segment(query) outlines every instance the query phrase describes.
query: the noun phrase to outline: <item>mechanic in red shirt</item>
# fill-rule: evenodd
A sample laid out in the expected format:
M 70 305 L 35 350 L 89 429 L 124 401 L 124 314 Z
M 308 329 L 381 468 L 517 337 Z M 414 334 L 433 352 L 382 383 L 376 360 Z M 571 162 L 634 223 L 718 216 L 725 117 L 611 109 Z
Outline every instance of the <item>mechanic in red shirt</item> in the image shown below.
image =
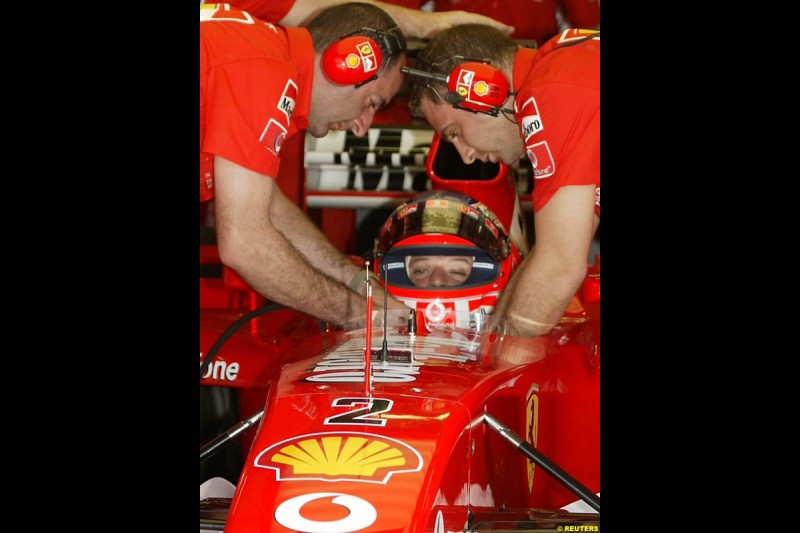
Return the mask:
M 507 31 L 498 25 L 505 23 L 514 29 L 509 36 L 516 40 L 533 40 L 540 46 L 564 29 L 572 28 L 600 29 L 600 0 L 385 0 L 388 3 L 412 9 L 437 13 L 442 16 L 448 13 L 461 17 L 465 14 L 488 17 L 499 30 Z M 402 21 L 408 15 L 404 12 L 396 13 L 384 4 L 380 6 L 392 15 L 407 36 L 431 38 L 436 32 L 447 27 L 437 24 L 436 31 L 430 31 L 424 36 L 413 32 L 414 24 L 410 24 L 408 29 Z M 482 21 L 463 19 L 455 24 L 470 22 L 487 23 Z M 420 17 L 420 22 L 436 23 Z M 263 2 L 263 0 L 240 0 L 247 2 Z M 300 4 L 306 0 L 299 0 Z
M 534 40 L 540 46 L 558 33 L 560 24 L 565 29 L 569 27 L 599 29 L 600 21 L 600 7 L 599 0 L 434 0 L 435 10 L 442 12 L 454 10 L 462 10 L 484 15 L 508 24 L 513 24 L 515 30 L 510 34 L 511 39 Z
M 464 162 L 501 160 L 515 166 L 526 153 L 533 166 L 533 199 L 535 244 L 493 310 L 493 321 L 507 321 L 510 332 L 526 336 L 546 334 L 558 323 L 585 277 L 590 248 L 600 220 L 600 46 L 599 31 L 567 29 L 537 49 L 520 47 L 504 34 L 484 25 L 463 25 L 446 30 L 434 37 L 418 55 L 414 69 L 402 69 L 413 75 L 410 104 L 412 115 L 423 116 L 445 140 L 453 143 Z
M 419 0 L 391 0 L 387 2 L 372 0 L 357 0 L 378 6 L 391 16 L 406 36 L 420 38 L 430 38 L 438 32 L 453 26 L 466 23 L 476 23 L 487 24 L 507 33 L 514 31 L 513 27 L 483 15 L 477 9 L 474 14 L 463 8 L 452 8 L 448 12 L 434 13 L 418 10 L 421 4 Z M 291 26 L 302 26 L 307 24 L 309 20 L 323 9 L 343 2 L 343 0 L 234 0 L 228 4 L 248 12 L 260 19 Z
M 217 242 L 221 261 L 236 271 L 251 287 L 266 298 L 338 325 L 366 317 L 365 291 L 366 271 L 340 252 L 292 201 L 286 198 L 276 183 L 283 140 L 306 130 L 315 137 L 323 137 L 331 130 L 352 130 L 355 135 L 365 136 L 377 110 L 386 105 L 401 87 L 404 77 L 400 70 L 406 59 L 404 36 L 385 12 L 370 4 L 353 3 L 334 6 L 320 13 L 306 28 L 280 27 L 223 4 L 202 4 L 200 10 L 200 202 L 214 199 Z M 390 297 L 388 306 L 407 312 L 405 305 Z

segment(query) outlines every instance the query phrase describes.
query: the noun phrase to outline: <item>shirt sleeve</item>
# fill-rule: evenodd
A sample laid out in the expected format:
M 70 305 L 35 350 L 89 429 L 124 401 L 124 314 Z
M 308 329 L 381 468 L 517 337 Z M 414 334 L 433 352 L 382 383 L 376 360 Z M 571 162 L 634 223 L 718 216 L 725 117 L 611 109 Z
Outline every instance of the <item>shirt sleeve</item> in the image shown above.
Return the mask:
M 599 91 L 577 84 L 552 82 L 539 85 L 523 97 L 522 102 L 520 126 L 524 141 L 526 152 L 532 163 L 534 180 L 532 197 L 534 212 L 542 208 L 559 188 L 568 185 L 600 185 L 600 122 Z
M 276 177 L 280 164 L 279 151 L 289 129 L 290 115 L 280 106 L 289 86 L 297 77 L 288 64 L 261 58 L 247 61 L 241 61 L 216 67 L 209 77 L 206 106 L 206 128 L 202 151 L 215 154 L 247 168 L 265 175 Z

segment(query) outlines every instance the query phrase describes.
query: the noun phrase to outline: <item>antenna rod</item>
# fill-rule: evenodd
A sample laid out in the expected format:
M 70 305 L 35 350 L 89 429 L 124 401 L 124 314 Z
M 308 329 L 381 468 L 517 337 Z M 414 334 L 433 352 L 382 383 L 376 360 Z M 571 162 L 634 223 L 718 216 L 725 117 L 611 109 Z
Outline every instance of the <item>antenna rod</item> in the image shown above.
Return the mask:
M 365 378 L 365 396 L 370 396 L 371 386 L 371 352 L 372 318 L 373 301 L 372 296 L 372 288 L 369 282 L 369 261 L 366 261 L 366 266 L 367 274 L 365 277 L 367 302 L 367 306 L 365 352 L 365 370 L 364 374 Z
M 387 274 L 387 266 L 385 261 L 383 265 L 384 275 L 383 277 L 384 281 L 384 330 L 381 357 L 381 361 L 385 367 L 388 363 L 388 357 L 387 334 L 388 329 L 387 320 L 388 305 L 387 294 L 388 279 Z

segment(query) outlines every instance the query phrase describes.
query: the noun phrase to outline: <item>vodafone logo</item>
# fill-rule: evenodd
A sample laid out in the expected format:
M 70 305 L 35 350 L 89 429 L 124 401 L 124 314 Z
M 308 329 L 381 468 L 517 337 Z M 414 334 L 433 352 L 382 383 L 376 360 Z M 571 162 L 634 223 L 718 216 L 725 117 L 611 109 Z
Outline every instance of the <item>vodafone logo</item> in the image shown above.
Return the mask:
M 274 155 L 278 155 L 278 154 L 287 135 L 287 129 L 273 118 L 270 119 L 259 140 L 264 147 Z
M 377 512 L 374 506 L 362 498 L 347 494 L 330 492 L 299 495 L 284 502 L 277 507 L 274 516 L 276 521 L 287 529 L 309 533 L 349 533 L 361 530 L 368 527 L 374 523 L 377 517 Z M 339 519 L 326 520 L 325 516 L 341 516 L 341 510 L 335 507 L 344 507 L 348 512 L 347 516 Z M 309 509 L 313 506 L 307 504 L 313 504 L 314 512 L 307 511 L 303 509 L 307 505 Z M 315 517 L 319 519 L 306 518 L 307 516 Z M 327 506 L 325 500 L 329 500 Z
M 438 301 L 434 301 L 427 306 L 425 310 L 425 315 L 428 320 L 435 323 L 440 321 L 444 319 L 446 315 L 446 311 L 444 305 Z
M 542 179 L 553 175 L 556 169 L 553 157 L 546 140 L 541 142 L 526 146 L 526 152 L 532 164 L 534 179 Z

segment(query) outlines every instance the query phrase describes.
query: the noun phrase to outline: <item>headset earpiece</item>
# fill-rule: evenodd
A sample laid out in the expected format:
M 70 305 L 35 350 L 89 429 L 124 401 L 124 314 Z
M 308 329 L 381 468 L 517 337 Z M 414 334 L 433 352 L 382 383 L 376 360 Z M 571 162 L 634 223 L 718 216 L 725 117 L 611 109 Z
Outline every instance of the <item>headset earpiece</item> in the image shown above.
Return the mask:
M 323 73 L 331 82 L 342 85 L 353 85 L 357 88 L 364 84 L 377 78 L 384 61 L 399 55 L 407 49 L 407 44 L 404 36 L 397 26 L 388 29 L 380 30 L 369 28 L 362 28 L 342 37 L 328 46 L 322 54 L 321 65 Z
M 507 113 L 514 113 L 511 109 L 502 108 L 511 93 L 509 83 L 502 71 L 490 65 L 487 61 L 474 60 L 459 64 L 447 75 L 426 70 L 421 70 L 404 67 L 400 69 L 404 73 L 427 80 L 425 85 L 429 86 L 431 81 L 440 82 L 446 84 L 448 91 L 444 97 L 445 101 L 457 108 L 473 112 L 479 112 L 497 116 L 500 112 Z M 423 66 L 429 68 L 429 63 Z
M 493 109 L 500 109 L 509 95 L 509 82 L 500 70 L 486 63 L 480 62 L 465 62 L 455 67 L 448 77 L 448 92 L 445 98 L 447 102 L 468 110 L 480 112 L 486 112 Z
M 336 41 L 326 48 L 322 56 L 322 71 L 331 82 L 342 85 L 361 85 L 376 78 L 382 62 L 382 52 L 375 41 L 365 36 L 349 36 Z

